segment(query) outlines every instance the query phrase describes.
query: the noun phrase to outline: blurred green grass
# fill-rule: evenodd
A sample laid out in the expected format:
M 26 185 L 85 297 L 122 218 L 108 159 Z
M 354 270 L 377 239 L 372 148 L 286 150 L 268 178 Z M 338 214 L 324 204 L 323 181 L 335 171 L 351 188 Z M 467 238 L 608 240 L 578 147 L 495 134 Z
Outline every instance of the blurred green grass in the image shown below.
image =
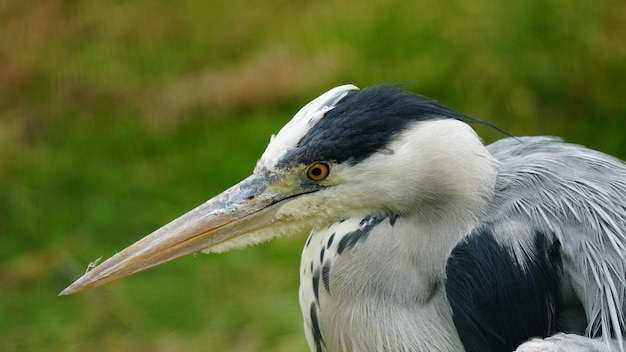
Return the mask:
M 362 86 L 387 82 L 406 82 L 407 88 L 500 126 L 515 135 L 551 134 L 625 158 L 626 4 L 619 0 L 527 1 L 496 3 L 485 1 L 430 1 L 292 2 L 273 0 L 260 5 L 249 1 L 209 2 L 195 1 L 0 1 L 0 255 L 0 351 L 306 351 L 297 299 L 298 265 L 303 236 L 297 236 L 226 254 L 189 256 L 151 271 L 80 295 L 59 298 L 55 295 L 83 272 L 89 262 L 112 254 L 248 175 L 268 140 L 302 105 L 332 86 L 350 82 Z M 488 142 L 502 137 L 494 131 L 478 128 Z

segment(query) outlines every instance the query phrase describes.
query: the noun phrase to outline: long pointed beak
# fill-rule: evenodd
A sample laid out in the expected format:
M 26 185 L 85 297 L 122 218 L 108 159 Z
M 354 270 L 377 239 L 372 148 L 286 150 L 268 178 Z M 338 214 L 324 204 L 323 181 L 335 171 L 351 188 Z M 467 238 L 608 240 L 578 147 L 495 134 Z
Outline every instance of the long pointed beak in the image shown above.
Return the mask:
M 272 224 L 276 213 L 283 203 L 301 194 L 314 192 L 315 189 L 299 189 L 285 193 L 284 188 L 280 191 L 270 191 L 272 181 L 264 176 L 252 175 L 241 182 L 178 218 L 128 247 L 89 271 L 62 291 L 59 295 L 68 295 L 99 286 L 151 268 L 189 254 L 219 246 Z

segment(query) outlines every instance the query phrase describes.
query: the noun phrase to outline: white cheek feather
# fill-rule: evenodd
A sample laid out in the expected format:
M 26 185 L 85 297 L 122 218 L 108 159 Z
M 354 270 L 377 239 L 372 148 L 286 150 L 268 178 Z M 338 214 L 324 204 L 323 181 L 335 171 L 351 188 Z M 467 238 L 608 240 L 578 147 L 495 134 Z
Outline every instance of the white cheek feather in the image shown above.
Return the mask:
M 488 152 L 474 131 L 465 122 L 449 119 L 421 121 L 399 135 L 387 148 L 395 156 L 390 158 L 388 152 L 376 153 L 359 164 L 351 166 L 338 165 L 332 172 L 336 172 L 338 177 L 332 180 L 337 184 L 335 194 L 350 195 L 345 201 L 352 203 L 350 208 L 377 209 L 382 212 L 391 211 L 400 214 L 414 211 L 419 213 L 429 208 L 435 212 L 441 209 L 453 207 L 457 214 L 476 214 L 476 209 L 481 209 L 493 191 L 497 169 L 497 163 Z M 430 212 L 424 216 L 442 215 Z M 456 205 L 463 205 L 466 209 L 457 209 Z
M 359 90 L 359 88 L 353 85 L 342 85 L 328 91 L 306 105 L 281 129 L 277 135 L 273 135 L 267 148 L 258 163 L 259 167 L 269 167 L 273 165 L 286 153 L 290 150 L 296 147 L 301 138 L 330 110 L 334 108 L 337 103 L 351 91 Z

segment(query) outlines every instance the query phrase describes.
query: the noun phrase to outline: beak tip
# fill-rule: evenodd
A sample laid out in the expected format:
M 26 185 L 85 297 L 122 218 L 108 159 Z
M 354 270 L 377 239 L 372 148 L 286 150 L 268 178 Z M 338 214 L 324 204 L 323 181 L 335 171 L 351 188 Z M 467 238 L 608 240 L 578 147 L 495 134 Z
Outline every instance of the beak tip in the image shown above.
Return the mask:
M 79 283 L 80 279 L 79 279 L 64 289 L 59 293 L 58 292 L 58 296 L 65 296 L 77 293 L 84 290 L 88 288 L 87 285 L 81 284 Z
M 101 285 L 108 282 L 97 278 L 95 279 L 88 273 L 79 278 L 64 289 L 57 295 L 60 296 L 65 296 L 75 294 Z

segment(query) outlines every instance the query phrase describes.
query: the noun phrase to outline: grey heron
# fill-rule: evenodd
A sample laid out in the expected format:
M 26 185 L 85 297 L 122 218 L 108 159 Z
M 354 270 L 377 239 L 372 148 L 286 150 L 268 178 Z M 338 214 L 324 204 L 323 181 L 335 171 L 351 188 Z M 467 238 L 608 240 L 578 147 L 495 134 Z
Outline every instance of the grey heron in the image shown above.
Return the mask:
M 486 147 L 469 124 L 483 122 L 393 85 L 359 89 L 351 84 L 332 89 L 306 105 L 271 140 L 251 176 L 104 261 L 60 293 L 68 294 L 99 286 L 194 252 L 221 252 L 304 230 L 311 231 L 302 254 L 300 300 L 307 340 L 314 351 L 625 351 L 622 342 L 626 327 L 626 165 L 615 157 L 548 137 L 505 138 Z

